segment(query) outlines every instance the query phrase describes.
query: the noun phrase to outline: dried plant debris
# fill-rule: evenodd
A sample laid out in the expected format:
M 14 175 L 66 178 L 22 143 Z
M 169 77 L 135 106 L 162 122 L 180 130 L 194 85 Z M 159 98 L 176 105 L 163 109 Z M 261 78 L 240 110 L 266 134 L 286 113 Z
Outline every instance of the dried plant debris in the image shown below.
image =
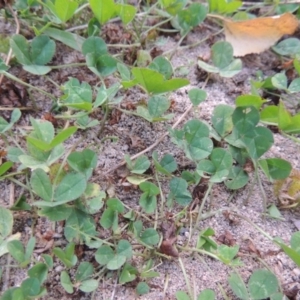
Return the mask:
M 171 221 L 167 221 L 162 223 L 161 227 L 163 238 L 163 240 L 160 246 L 160 252 L 168 256 L 170 256 L 176 258 L 179 256 L 178 250 L 174 244 L 177 240 L 177 232 L 176 225 Z

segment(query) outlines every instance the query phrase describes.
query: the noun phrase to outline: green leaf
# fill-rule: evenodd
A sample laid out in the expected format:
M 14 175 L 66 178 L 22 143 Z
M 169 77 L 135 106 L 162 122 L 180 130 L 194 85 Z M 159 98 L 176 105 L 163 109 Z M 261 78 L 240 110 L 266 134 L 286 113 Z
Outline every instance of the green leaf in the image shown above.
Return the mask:
M 118 199 L 116 198 L 112 198 L 107 200 L 107 204 L 108 208 L 112 209 L 113 211 L 117 211 L 119 213 L 123 213 L 124 211 L 124 207 L 123 203 Z
M 300 92 L 300 78 L 295 78 L 297 79 L 294 79 L 291 83 L 288 88 L 288 92 L 291 93 L 296 93 Z
M 131 168 L 131 172 L 137 174 L 142 174 L 149 168 L 151 164 L 148 158 L 144 155 L 143 155 L 139 157 L 135 160 L 132 170 Z
M 153 161 L 156 169 L 161 173 L 167 175 L 169 175 L 177 169 L 177 164 L 173 156 L 169 154 L 165 154 L 161 160 L 162 161 L 158 162 L 158 156 L 156 151 L 154 151 L 152 155 Z
M 48 268 L 46 264 L 45 263 L 37 262 L 33 267 L 28 270 L 28 274 L 30 278 L 37 278 L 35 279 L 39 280 L 40 284 L 43 284 L 44 282 L 47 278 L 48 272 Z
M 276 45 L 271 48 L 277 53 L 284 56 L 286 55 L 291 56 L 293 56 L 300 53 L 300 43 L 299 39 L 295 38 L 289 38 L 280 42 Z
M 143 282 L 139 282 L 136 288 L 136 293 L 139 295 L 143 295 L 149 293 L 150 289 L 147 283 Z
M 116 71 L 117 61 L 117 60 L 110 55 L 108 54 L 101 55 L 97 57 L 93 56 L 95 55 L 90 53 L 86 55 L 86 60 L 88 68 L 97 75 L 100 76 L 104 76 L 104 77 L 109 75 Z
M 289 247 L 280 241 L 280 240 L 276 238 L 272 240 L 280 246 L 287 255 L 296 263 L 299 268 L 300 266 L 300 253 L 299 253 L 295 250 L 293 248 Z
M 16 261 L 20 263 L 24 263 L 25 261 L 25 250 L 23 245 L 20 241 L 16 240 L 12 240 L 14 241 L 10 241 L 7 245 L 8 250 L 11 255 Z
M 278 208 L 273 204 L 271 205 L 267 208 L 268 216 L 272 218 L 280 220 L 284 220 L 284 219 L 281 214 Z
M 185 0 L 160 0 L 158 1 L 160 4 L 170 15 L 175 16 L 178 12 L 182 10 L 182 8 L 186 5 L 187 1 Z
M 51 27 L 44 30 L 44 34 L 47 35 L 52 38 L 59 41 L 73 49 L 77 51 L 81 52 L 82 46 L 82 45 L 85 40 L 84 38 L 76 34 L 68 32 L 64 30 L 57 29 L 52 27 Z
M 220 260 L 224 263 L 229 265 L 233 260 L 234 258 L 237 254 L 239 250 L 239 246 L 237 245 L 230 247 L 226 245 L 222 245 L 218 246 L 218 256 Z
M 34 129 L 34 130 L 31 135 L 31 136 L 36 138 L 44 142 L 49 143 L 51 142 L 54 137 L 54 127 L 52 123 L 48 121 L 36 120 L 32 118 L 30 118 L 31 123 Z
M 270 297 L 272 294 L 278 291 L 278 281 L 275 275 L 269 271 L 261 269 L 262 270 L 258 270 L 254 271 L 249 280 L 248 284 L 250 295 L 253 299 L 262 299 Z
M 84 175 L 80 173 L 68 173 L 62 180 L 59 184 L 55 191 L 54 196 L 55 201 L 60 203 L 61 204 L 74 200 L 79 197 L 83 194 L 86 188 L 87 182 L 86 184 L 86 179 Z M 58 203 L 55 204 L 58 205 Z
M 89 3 L 92 10 L 94 14 L 101 24 L 104 24 L 116 15 L 116 8 L 115 4 L 113 0 L 100 0 L 102 1 L 94 0 L 89 0 Z
M 168 92 L 178 89 L 188 84 L 190 82 L 186 79 L 178 78 L 168 79 L 170 80 L 165 80 L 163 75 L 157 71 L 151 70 L 147 68 L 133 68 L 132 73 L 135 79 L 133 84 L 138 84 L 142 86 L 148 93 L 157 94 Z M 123 87 L 125 82 L 122 81 Z
M 59 206 L 49 207 L 43 207 L 39 209 L 38 214 L 41 216 L 45 216 L 50 219 L 48 220 L 55 221 L 62 221 L 67 219 L 71 213 L 72 212 L 72 208 L 68 206 L 64 205 L 57 205 Z
M 13 216 L 10 210 L 7 209 L 3 207 L 0 207 L 0 238 L 4 238 L 3 239 L 9 235 L 11 233 L 13 225 Z
M 177 168 L 177 164 L 173 156 L 169 154 L 165 154 L 161 160 L 160 163 L 161 167 L 165 170 L 166 170 L 171 173 L 175 171 Z
M 289 300 L 286 296 L 279 292 L 274 294 L 273 293 L 270 297 L 270 300 Z
M 175 294 L 177 300 L 191 300 L 189 296 L 186 292 L 182 291 L 177 291 Z
M 252 131 L 257 124 L 258 124 L 260 116 L 259 115 L 258 111 L 252 106 L 248 107 L 237 107 L 234 111 L 232 115 L 232 119 L 234 126 L 238 131 L 240 135 L 244 135 Z
M 32 207 L 26 202 L 27 198 L 23 195 L 21 195 L 15 202 L 11 208 L 10 209 L 14 211 L 31 211 Z
M 221 137 L 223 137 L 227 135 L 232 131 L 233 125 L 232 120 L 232 116 L 234 109 L 233 107 L 226 105 L 221 104 L 221 105 L 216 106 L 214 110 L 213 109 L 212 123 L 214 128 L 218 133 Z
M 175 177 L 176 178 L 172 178 L 169 185 L 170 187 L 171 196 L 174 198 L 177 203 L 183 206 L 185 206 L 189 204 L 192 200 L 192 196 L 188 190 L 187 189 L 188 185 L 186 181 L 184 179 Z
M 131 77 L 131 74 L 129 69 L 125 64 L 117 63 L 117 67 L 118 71 L 120 74 L 123 81 L 130 81 Z
M 236 106 L 240 107 L 245 106 L 253 106 L 258 110 L 260 109 L 262 105 L 267 101 L 265 100 L 261 100 L 263 99 L 259 96 L 255 95 L 241 95 L 236 98 L 236 103 L 235 101 Z
M 30 52 L 31 62 L 29 65 L 33 64 L 34 65 L 44 65 L 50 62 L 52 59 L 55 53 L 56 47 L 54 40 L 50 40 L 49 36 L 45 35 L 41 35 L 34 38 L 31 43 L 31 50 Z
M 32 172 L 30 183 L 33 190 L 36 194 L 44 200 L 47 201 L 52 201 L 53 193 L 53 188 L 49 177 L 45 171 L 41 169 L 37 169 Z
M 13 166 L 13 162 L 9 161 L 5 162 L 0 165 L 0 177 L 4 174 Z
M 70 0 L 55 0 L 55 4 L 54 5 L 56 14 L 59 18 L 61 21 L 65 22 L 69 20 L 74 14 L 77 8 L 78 8 L 78 4 L 76 1 Z
M 151 228 L 148 228 L 142 232 L 140 236 L 141 241 L 146 244 L 150 246 L 154 246 L 154 245 L 158 244 L 159 240 L 159 235 L 155 229 Z
M 198 65 L 200 68 L 205 70 L 206 72 L 211 73 L 219 73 L 219 69 L 218 67 L 212 66 L 200 60 L 198 60 Z
M 287 78 L 285 74 L 283 73 L 279 73 L 275 74 L 272 78 L 271 81 L 274 87 L 279 89 L 286 90 L 287 90 Z
M 129 264 L 127 263 L 126 262 L 122 269 L 121 273 L 119 277 L 119 283 L 122 284 L 129 282 L 130 282 L 136 279 L 136 275 L 138 274 L 138 270 Z
M 94 168 L 96 167 L 97 163 L 97 156 L 95 152 L 91 150 L 87 149 L 86 149 L 81 152 L 73 152 L 69 155 L 67 159 L 69 166 L 74 170 L 78 172 L 84 173 L 85 177 L 86 175 L 86 180 L 88 180 L 92 174 Z
M 293 61 L 293 65 L 298 74 L 299 76 L 300 74 L 300 62 L 296 57 Z M 297 40 L 298 42 L 298 39 Z
M 291 164 L 287 161 L 282 159 L 276 158 L 273 158 L 269 159 L 262 159 L 258 161 L 260 166 L 268 178 L 276 180 L 284 179 L 288 177 L 292 169 L 292 168 Z
M 14 124 L 14 123 L 18 121 L 21 116 L 21 113 L 19 109 L 14 109 L 11 115 L 10 123 L 9 123 L 4 119 L 1 116 L 0 119 L 0 133 L 4 133 L 6 131 L 10 130 Z
M 210 179 L 211 182 L 222 182 L 227 177 L 232 166 L 233 160 L 231 154 L 222 148 L 214 148 L 210 156 L 210 160 L 211 160 L 215 167 L 215 171 L 213 175 Z
M 36 278 L 26 278 L 21 284 L 22 291 L 25 298 L 25 299 L 28 297 L 33 297 L 38 295 L 40 291 L 40 283 L 38 279 Z
M 126 240 L 122 239 L 123 240 L 120 240 L 117 246 L 116 251 L 119 255 L 123 255 L 124 256 L 128 259 L 132 258 L 132 247 L 130 243 Z
M 185 33 L 189 31 L 193 28 L 200 24 L 206 18 L 207 10 L 205 6 L 199 3 L 192 3 L 189 7 L 178 12 L 178 22 L 183 31 L 183 33 Z
M 260 157 L 270 149 L 274 141 L 272 132 L 267 128 L 259 126 L 255 128 L 244 137 L 243 140 L 246 146 L 248 152 L 252 159 L 257 159 Z
M 28 242 L 25 250 L 25 259 L 28 260 L 29 260 L 34 250 L 36 242 L 36 239 L 33 237 L 31 237 Z
M 207 93 L 205 91 L 198 88 L 194 88 L 190 90 L 189 89 L 188 95 L 190 100 L 194 106 L 196 106 L 200 104 L 202 102 L 207 98 Z
M 98 288 L 99 282 L 97 280 L 93 279 L 88 279 L 90 280 L 86 280 L 82 282 L 81 283 L 79 287 L 80 290 L 86 293 L 89 293 L 94 291 Z
M 103 55 L 108 53 L 107 47 L 105 42 L 102 38 L 93 36 L 88 38 L 84 41 L 84 42 L 82 46 L 82 53 L 85 55 L 89 54 L 93 54 L 96 57 Z
M 126 257 L 122 255 L 118 254 L 116 254 L 107 264 L 107 269 L 110 270 L 115 270 L 119 269 L 122 265 L 124 265 L 126 261 Z
M 300 255 L 300 231 L 293 233 L 291 238 L 290 245 L 291 243 L 291 248 L 294 250 Z
M 184 126 L 185 139 L 186 139 L 188 143 L 190 143 L 199 139 L 200 138 L 209 136 L 209 128 L 205 123 L 195 119 L 188 121 Z
M 111 247 L 107 245 L 103 245 L 96 251 L 95 256 L 95 258 L 97 262 L 101 265 L 106 265 L 108 262 L 112 260 L 115 254 Z
M 152 70 L 154 70 L 162 74 L 166 80 L 170 79 L 172 77 L 173 71 L 172 65 L 168 59 L 162 56 L 158 56 L 153 59 L 153 61 L 149 64 L 148 68 Z
M 118 222 L 118 216 L 117 212 L 113 210 L 108 208 L 102 214 L 100 221 L 101 226 L 106 229 L 108 229 L 112 227 L 114 223 Z
M 64 230 L 64 234 L 67 240 L 70 241 L 82 242 L 86 242 L 86 243 L 90 241 L 91 237 L 97 236 L 96 227 L 95 223 L 92 217 L 88 214 L 78 209 L 73 209 L 73 210 L 68 218 L 67 218 Z
M 9 67 L 5 64 L 3 60 L 0 58 L 0 72 L 3 71 L 7 71 Z
M 227 14 L 232 13 L 237 11 L 239 7 L 243 5 L 242 1 L 232 1 L 228 2 L 225 0 L 209 0 L 209 11 L 212 12 L 216 12 L 220 14 Z
M 198 295 L 197 300 L 214 300 L 215 298 L 215 292 L 213 290 L 209 289 L 206 289 L 204 290 Z
M 230 189 L 234 190 L 239 189 L 243 187 L 248 183 L 249 177 L 247 173 L 240 167 L 239 166 L 235 166 L 231 168 L 226 180 L 225 181 L 225 185 Z
M 126 4 L 115 4 L 115 10 L 116 12 L 120 17 L 122 21 L 125 25 L 131 22 L 134 18 L 137 10 L 134 6 Z
M 44 75 L 48 73 L 52 70 L 51 68 L 47 66 L 35 65 L 23 65 L 23 69 L 28 72 L 35 75 Z
M 70 277 L 66 271 L 62 271 L 60 277 L 60 282 L 63 287 L 67 292 L 67 293 L 72 294 L 74 291 L 72 283 Z
M 229 66 L 233 59 L 233 49 L 230 43 L 224 41 L 220 41 L 218 42 L 217 42 L 211 47 L 212 57 L 213 64 L 220 69 L 222 69 L 228 66 Z
M 94 268 L 92 264 L 88 262 L 81 262 L 77 269 L 75 276 L 76 281 L 82 281 L 88 279 L 94 272 Z
M 19 63 L 20 63 L 24 65 L 29 65 L 32 63 L 31 61 L 29 44 L 28 43 L 24 36 L 17 34 L 15 35 L 13 35 L 10 41 L 10 44 L 14 54 L 16 57 Z
M 75 248 L 75 244 L 73 243 L 69 243 L 66 247 L 64 252 L 61 248 L 59 248 L 57 247 L 53 249 L 53 253 L 63 262 L 66 267 L 73 267 L 77 262 L 77 258 L 75 254 L 74 256 Z
M 159 188 L 154 184 L 150 182 L 144 182 L 139 185 L 140 189 L 144 192 L 146 192 L 150 195 L 155 195 L 155 196 L 159 194 L 160 192 Z
M 154 118 L 161 117 L 169 108 L 171 103 L 170 102 L 166 97 L 157 95 L 149 98 L 148 102 L 148 106 L 149 114 Z
M 246 286 L 243 280 L 239 274 L 237 273 L 232 273 L 228 279 L 229 284 L 234 293 L 239 299 L 243 299 L 248 300 L 249 298 L 249 297 Z
M 266 107 L 261 111 L 260 116 L 261 121 L 266 123 L 269 124 L 274 125 L 278 125 L 278 118 L 279 110 L 278 106 L 272 105 Z
M 238 74 L 242 69 L 242 63 L 241 59 L 236 59 L 232 61 L 228 66 L 224 68 L 219 71 L 220 76 L 226 78 L 230 78 Z
M 156 196 L 148 194 L 149 193 L 143 193 L 140 198 L 139 203 L 139 205 L 143 208 L 145 212 L 151 214 L 149 213 L 154 213 L 157 206 L 157 200 Z

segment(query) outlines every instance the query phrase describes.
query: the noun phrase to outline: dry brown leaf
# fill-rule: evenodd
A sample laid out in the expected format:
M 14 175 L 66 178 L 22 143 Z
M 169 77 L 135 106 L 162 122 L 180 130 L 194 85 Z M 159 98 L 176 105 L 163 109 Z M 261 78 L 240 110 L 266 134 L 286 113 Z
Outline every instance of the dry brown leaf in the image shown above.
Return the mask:
M 294 33 L 299 24 L 298 20 L 292 13 L 286 13 L 281 15 L 269 17 L 263 17 L 242 21 L 235 21 L 221 17 L 224 25 L 226 41 L 230 43 L 234 50 L 234 56 L 244 56 L 253 53 L 260 53 L 274 45 L 283 35 L 288 34 L 290 35 Z

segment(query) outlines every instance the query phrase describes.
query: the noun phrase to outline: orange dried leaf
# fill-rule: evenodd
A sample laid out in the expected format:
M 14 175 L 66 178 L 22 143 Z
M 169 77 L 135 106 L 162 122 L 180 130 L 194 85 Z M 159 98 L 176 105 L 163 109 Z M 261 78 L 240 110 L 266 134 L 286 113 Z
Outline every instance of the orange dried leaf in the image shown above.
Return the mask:
M 234 56 L 242 56 L 253 53 L 260 53 L 274 45 L 283 35 L 288 34 L 290 35 L 294 33 L 299 24 L 298 20 L 292 13 L 286 13 L 278 16 L 264 17 L 242 21 L 235 21 L 220 17 L 222 20 L 224 25 L 226 41 L 230 43 L 234 50 Z

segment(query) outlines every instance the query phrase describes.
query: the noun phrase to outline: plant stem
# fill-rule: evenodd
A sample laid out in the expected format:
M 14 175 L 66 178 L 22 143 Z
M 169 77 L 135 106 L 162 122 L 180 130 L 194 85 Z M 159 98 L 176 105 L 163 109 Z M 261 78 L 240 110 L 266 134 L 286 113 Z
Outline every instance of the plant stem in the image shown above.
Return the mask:
M 181 267 L 185 281 L 187 286 L 188 292 L 190 296 L 191 299 L 193 299 L 193 295 L 192 290 L 190 284 L 190 282 L 187 276 L 185 268 L 183 263 L 181 257 L 179 257 L 179 263 Z
M 77 67 L 86 66 L 86 63 L 73 63 L 69 64 L 64 64 L 57 66 L 48 66 L 52 69 L 59 69 L 64 68 Z
M 139 47 L 142 45 L 139 43 L 135 43 L 131 44 L 107 44 L 107 47 L 110 48 L 130 48 Z
M 196 222 L 196 226 L 198 225 L 201 219 L 202 213 L 203 210 L 207 199 L 211 191 L 213 184 L 214 183 L 210 182 L 208 183 L 208 187 L 204 197 L 202 201 L 201 205 L 199 209 L 197 218 Z
M 56 98 L 51 94 L 39 88 L 26 83 L 15 76 L 5 71 L 2 71 L 3 74 L 8 78 L 15 81 L 20 84 L 32 89 L 36 90 L 52 99 L 52 100 L 56 101 Z

